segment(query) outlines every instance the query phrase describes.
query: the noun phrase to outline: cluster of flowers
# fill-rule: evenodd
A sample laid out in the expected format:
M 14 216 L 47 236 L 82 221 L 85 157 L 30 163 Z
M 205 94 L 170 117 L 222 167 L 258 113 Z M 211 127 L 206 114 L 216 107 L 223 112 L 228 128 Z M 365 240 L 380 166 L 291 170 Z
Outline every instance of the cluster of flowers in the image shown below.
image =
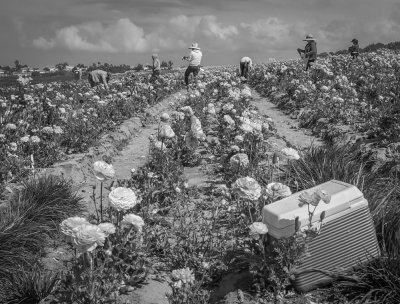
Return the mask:
M 387 125 L 383 126 L 384 122 L 393 118 L 396 112 L 393 108 L 400 93 L 398 87 L 400 64 L 400 57 L 396 51 L 381 50 L 376 52 L 366 53 L 356 60 L 352 60 L 349 55 L 336 55 L 318 59 L 314 68 L 309 72 L 304 72 L 302 68 L 302 62 L 298 60 L 271 63 L 265 66 L 257 66 L 252 77 L 251 82 L 259 92 L 269 97 L 274 102 L 300 120 L 302 126 L 313 128 L 315 132 L 323 136 L 335 136 L 340 135 L 339 129 L 331 127 L 341 125 L 349 126 L 351 130 L 368 137 L 380 137 L 389 139 L 398 130 L 387 131 Z M 343 129 L 345 133 L 349 129 Z
M 156 102 L 166 95 L 178 89 L 181 84 L 178 80 L 180 74 L 169 73 L 161 76 L 157 81 L 150 83 L 147 77 L 136 75 L 123 75 L 115 76 L 110 83 L 110 89 L 108 93 L 100 92 L 95 88 L 91 90 L 86 82 L 53 82 L 45 84 L 34 84 L 24 83 L 24 92 L 19 92 L 7 87 L 0 103 L 0 183 L 8 176 L 14 176 L 30 166 L 30 156 L 33 155 L 38 167 L 47 167 L 55 161 L 63 159 L 66 154 L 85 151 L 103 132 L 111 129 L 123 121 L 143 111 L 148 106 Z

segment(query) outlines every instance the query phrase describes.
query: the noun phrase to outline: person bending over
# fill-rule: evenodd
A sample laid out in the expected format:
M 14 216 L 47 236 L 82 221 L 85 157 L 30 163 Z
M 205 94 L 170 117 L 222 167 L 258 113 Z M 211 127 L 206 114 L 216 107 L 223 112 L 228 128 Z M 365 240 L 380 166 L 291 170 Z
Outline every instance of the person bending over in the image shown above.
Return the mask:
M 111 73 L 101 70 L 94 70 L 88 73 L 88 80 L 90 85 L 92 88 L 102 83 L 107 91 L 109 90 L 108 83 L 111 77 Z
M 246 79 L 248 78 L 248 75 L 252 68 L 252 59 L 248 57 L 244 56 L 240 61 L 240 76 Z

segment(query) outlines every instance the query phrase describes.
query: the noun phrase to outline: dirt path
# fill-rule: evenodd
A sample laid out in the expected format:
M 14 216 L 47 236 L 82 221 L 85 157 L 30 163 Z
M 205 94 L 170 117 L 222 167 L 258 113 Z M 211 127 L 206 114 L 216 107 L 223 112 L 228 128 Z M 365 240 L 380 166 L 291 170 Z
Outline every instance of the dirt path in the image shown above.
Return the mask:
M 147 159 L 149 148 L 149 136 L 157 132 L 158 127 L 157 118 L 161 113 L 170 111 L 169 102 L 173 100 L 179 92 L 167 98 L 158 105 L 151 109 L 151 114 L 154 118 L 155 123 L 151 124 L 139 129 L 131 138 L 120 152 L 113 157 L 113 165 L 115 169 L 117 179 L 129 179 L 132 167 L 136 169 L 145 163 Z M 260 96 L 255 90 L 252 90 L 253 100 L 252 104 L 258 108 L 260 114 L 267 116 L 272 119 L 277 130 L 277 135 L 270 138 L 268 140 L 274 150 L 280 151 L 283 147 L 292 146 L 301 149 L 308 147 L 310 144 L 321 145 L 322 141 L 315 137 L 307 134 L 307 130 L 298 128 L 298 123 L 294 120 L 284 114 L 272 103 L 265 98 Z M 156 304 L 168 304 L 165 295 L 171 291 L 168 284 L 149 279 L 148 284 L 123 298 L 127 303 Z M 93 202 L 91 198 L 93 185 L 100 185 L 92 176 L 86 179 L 79 192 L 83 196 L 88 208 L 88 212 L 93 214 L 95 212 Z M 185 168 L 185 175 L 189 180 L 189 186 L 199 186 L 205 183 L 210 178 L 200 171 L 200 167 Z M 219 298 L 224 297 L 224 295 L 237 294 L 233 291 L 237 289 L 236 285 L 242 278 L 239 276 L 238 278 L 226 280 L 221 285 L 216 292 L 215 296 Z M 108 190 L 103 190 L 103 200 L 106 207 L 108 204 Z M 49 258 L 59 258 L 65 254 L 62 251 L 51 254 Z M 98 202 L 100 197 L 99 187 L 95 190 Z
M 292 119 L 288 116 L 283 113 L 276 105 L 271 102 L 266 98 L 262 97 L 259 93 L 252 89 L 252 95 L 254 99 L 252 104 L 257 107 L 261 115 L 266 115 L 272 119 L 274 123 L 277 130 L 277 134 L 289 145 L 295 147 L 300 150 L 308 147 L 311 145 L 316 145 L 318 146 L 323 144 L 322 140 L 310 134 L 309 130 L 303 128 L 299 128 L 297 120 Z

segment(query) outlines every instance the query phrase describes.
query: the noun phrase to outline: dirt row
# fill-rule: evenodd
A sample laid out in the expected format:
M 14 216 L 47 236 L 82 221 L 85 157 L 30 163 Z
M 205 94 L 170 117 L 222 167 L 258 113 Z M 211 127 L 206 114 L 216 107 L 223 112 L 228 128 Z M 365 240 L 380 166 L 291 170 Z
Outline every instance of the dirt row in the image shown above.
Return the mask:
M 112 163 L 115 169 L 117 179 L 129 179 L 132 167 L 136 169 L 146 162 L 149 149 L 149 136 L 157 132 L 158 126 L 157 118 L 161 113 L 171 111 L 170 102 L 175 100 L 177 95 L 184 92 L 178 92 L 165 99 L 155 106 L 147 110 L 148 115 L 152 117 L 153 123 L 146 125 L 138 118 L 133 118 L 121 126 L 125 132 L 118 131 L 113 136 L 108 135 L 104 138 L 106 144 L 88 154 L 74 156 L 74 158 L 56 165 L 47 171 L 48 173 L 61 174 L 68 178 L 72 178 L 77 186 L 77 190 L 83 197 L 87 205 L 88 213 L 94 212 L 94 206 L 91 198 L 94 186 L 99 184 L 95 179 L 91 171 L 91 167 L 94 161 L 107 157 L 112 159 Z M 272 120 L 277 131 L 275 136 L 270 137 L 268 141 L 274 150 L 278 151 L 286 147 L 294 147 L 300 150 L 312 145 L 321 145 L 322 141 L 311 135 L 308 130 L 299 128 L 297 122 L 284 114 L 272 103 L 265 98 L 260 96 L 256 91 L 252 90 L 253 99 L 252 103 L 258 110 L 260 114 Z M 169 284 L 150 279 L 147 285 L 133 292 L 123 300 L 129 303 L 152 304 L 168 304 L 165 295 L 170 291 Z M 233 299 L 237 298 L 238 283 L 242 279 L 240 275 L 231 275 L 226 277 L 215 291 L 215 297 L 228 299 L 226 303 L 236 303 Z M 202 172 L 199 167 L 185 168 L 185 176 L 188 180 L 189 185 L 195 187 L 205 183 L 209 177 Z M 65 248 L 54 248 L 49 250 L 47 258 L 50 265 L 52 260 L 58 265 L 61 260 L 69 258 Z M 97 186 L 95 193 L 98 200 L 101 195 Z M 103 196 L 106 203 L 108 191 L 104 191 Z

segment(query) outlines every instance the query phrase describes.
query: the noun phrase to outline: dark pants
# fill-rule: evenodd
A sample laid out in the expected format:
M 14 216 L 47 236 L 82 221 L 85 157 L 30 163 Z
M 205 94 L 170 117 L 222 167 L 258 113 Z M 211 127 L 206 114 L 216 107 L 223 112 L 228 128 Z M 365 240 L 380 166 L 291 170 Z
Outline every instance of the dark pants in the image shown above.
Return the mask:
M 150 79 L 150 81 L 155 81 L 160 75 L 160 70 L 154 70 Z
M 357 52 L 351 52 L 351 55 L 353 59 L 356 59 L 358 57 L 359 53 Z
M 306 66 L 305 71 L 307 71 L 311 65 L 311 63 L 315 62 L 315 59 L 309 59 L 307 62 Z
M 88 74 L 88 80 L 91 87 L 92 88 L 96 86 L 96 83 L 94 82 L 91 74 Z
M 184 78 L 185 80 L 185 84 L 188 85 L 189 83 L 189 76 L 192 72 L 193 74 L 193 76 L 196 77 L 198 75 L 200 68 L 199 66 L 188 66 L 185 72 Z
M 246 78 L 246 79 L 248 78 L 249 64 L 248 62 L 240 62 L 241 76 L 242 77 Z

